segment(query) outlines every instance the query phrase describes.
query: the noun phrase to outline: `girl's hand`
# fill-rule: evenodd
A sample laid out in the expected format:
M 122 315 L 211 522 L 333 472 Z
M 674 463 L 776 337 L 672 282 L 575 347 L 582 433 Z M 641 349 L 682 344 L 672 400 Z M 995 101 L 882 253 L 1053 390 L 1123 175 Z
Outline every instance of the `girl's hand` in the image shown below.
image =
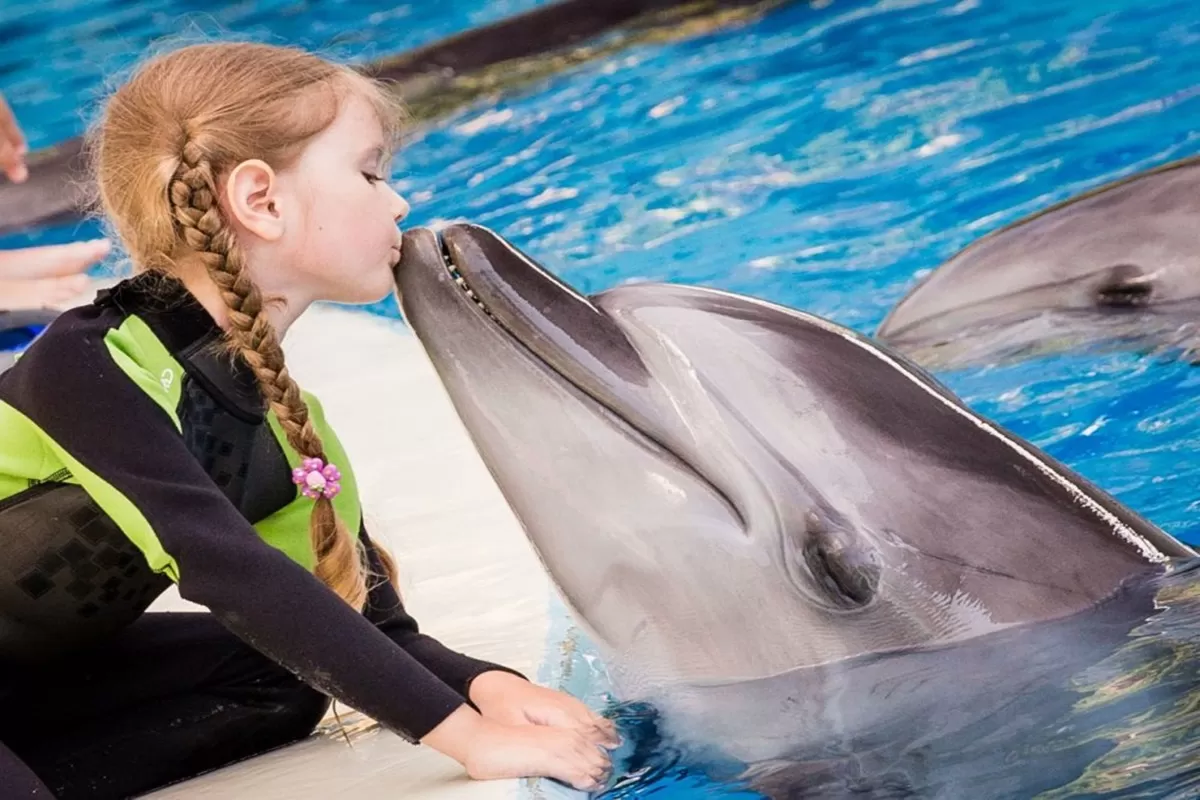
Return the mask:
M 595 791 L 602 787 L 611 769 L 609 756 L 578 731 L 555 727 L 529 725 L 509 726 L 484 718 L 464 704 L 421 741 L 461 762 L 471 778 L 481 780 L 543 776 L 553 778 L 582 791 Z
M 566 693 L 539 686 L 510 673 L 499 671 L 490 671 L 477 676 L 470 684 L 469 693 L 471 701 L 477 706 L 484 717 L 508 725 L 537 725 L 564 728 L 578 731 L 594 744 L 614 748 L 620 744 L 614 725 L 603 717 L 594 713 L 582 702 Z
M 530 725 L 510 726 L 484 719 L 484 728 L 464 765 L 473 779 L 488 779 L 545 776 L 559 780 L 581 791 L 596 791 L 604 785 L 611 768 L 609 756 L 579 732 L 561 728 Z

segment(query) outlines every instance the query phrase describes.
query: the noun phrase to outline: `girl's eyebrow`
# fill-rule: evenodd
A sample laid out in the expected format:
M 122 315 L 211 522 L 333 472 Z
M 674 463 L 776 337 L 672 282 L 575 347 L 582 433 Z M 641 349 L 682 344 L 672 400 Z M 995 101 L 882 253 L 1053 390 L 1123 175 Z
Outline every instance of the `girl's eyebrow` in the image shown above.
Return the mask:
M 385 158 L 389 154 L 382 144 L 376 144 L 364 152 L 360 159 L 367 160 L 369 156 L 371 163 L 377 163 Z

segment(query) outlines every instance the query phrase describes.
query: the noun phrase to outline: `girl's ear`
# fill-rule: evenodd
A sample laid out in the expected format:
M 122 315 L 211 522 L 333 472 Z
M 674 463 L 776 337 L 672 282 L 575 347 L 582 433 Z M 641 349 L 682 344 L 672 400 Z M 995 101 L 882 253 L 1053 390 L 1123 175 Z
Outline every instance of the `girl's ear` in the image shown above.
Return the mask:
M 279 191 L 279 181 L 271 166 L 259 159 L 251 159 L 238 164 L 231 172 L 225 186 L 225 201 L 229 213 L 238 226 L 266 241 L 275 241 L 281 238 L 286 228 L 281 210 L 282 200 Z

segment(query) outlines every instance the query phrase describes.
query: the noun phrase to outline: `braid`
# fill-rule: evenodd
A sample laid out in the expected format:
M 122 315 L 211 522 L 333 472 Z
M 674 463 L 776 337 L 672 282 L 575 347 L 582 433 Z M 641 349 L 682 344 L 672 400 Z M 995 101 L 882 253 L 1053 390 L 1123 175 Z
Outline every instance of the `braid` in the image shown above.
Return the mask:
M 189 135 L 182 149 L 182 157 L 167 189 L 173 217 L 187 246 L 201 258 L 228 308 L 229 325 L 225 336 L 230 347 L 251 368 L 268 409 L 274 412 L 292 448 L 304 457 L 327 460 L 321 438 L 314 427 L 298 384 L 290 377 L 278 336 L 263 310 L 263 296 L 248 275 L 241 250 L 237 247 L 232 231 L 221 214 L 217 200 L 216 181 L 210 159 L 194 136 Z M 366 578 L 361 549 L 335 513 L 331 500 L 321 497 L 315 500 L 310 525 L 313 549 L 316 555 L 315 575 L 352 606 L 361 609 L 366 597 Z

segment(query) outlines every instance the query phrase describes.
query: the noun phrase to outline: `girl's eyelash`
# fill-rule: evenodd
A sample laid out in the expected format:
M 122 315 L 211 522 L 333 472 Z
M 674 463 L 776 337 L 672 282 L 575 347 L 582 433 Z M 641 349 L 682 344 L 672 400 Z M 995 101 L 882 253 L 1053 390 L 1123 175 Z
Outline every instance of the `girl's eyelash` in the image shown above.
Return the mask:
M 366 178 L 368 182 L 373 184 L 384 180 L 384 178 L 380 176 L 365 172 L 361 174 Z

